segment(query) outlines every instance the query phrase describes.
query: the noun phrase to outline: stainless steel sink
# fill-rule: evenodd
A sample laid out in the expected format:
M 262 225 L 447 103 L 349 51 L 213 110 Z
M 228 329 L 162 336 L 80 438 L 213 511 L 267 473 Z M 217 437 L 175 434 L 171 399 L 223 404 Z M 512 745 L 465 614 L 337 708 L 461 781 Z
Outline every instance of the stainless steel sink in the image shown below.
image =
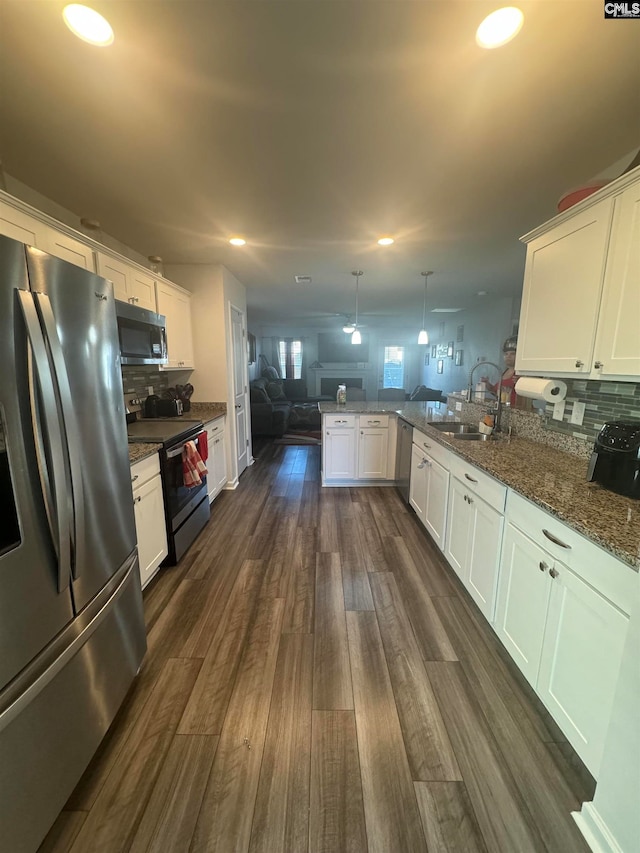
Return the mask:
M 493 440 L 493 436 L 482 433 L 477 431 L 475 432 L 471 432 L 456 434 L 452 436 L 454 440 L 461 440 L 486 441 Z
M 434 422 L 427 424 L 439 431 L 449 433 L 458 436 L 464 434 L 480 434 L 477 427 L 472 424 L 466 424 L 451 422 Z

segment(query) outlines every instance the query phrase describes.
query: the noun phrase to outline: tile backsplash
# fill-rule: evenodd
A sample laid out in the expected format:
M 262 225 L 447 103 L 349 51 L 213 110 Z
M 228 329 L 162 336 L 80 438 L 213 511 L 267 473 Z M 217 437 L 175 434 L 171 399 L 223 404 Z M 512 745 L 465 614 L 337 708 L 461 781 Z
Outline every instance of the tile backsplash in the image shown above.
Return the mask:
M 148 366 L 121 366 L 125 406 L 131 411 L 138 411 L 140 407 L 130 403 L 130 400 L 135 398 L 144 400 L 149 394 L 148 390 L 149 386 L 153 386 L 153 393 L 161 397 L 168 388 L 177 384 L 185 384 L 188 380 L 190 373 L 181 371 L 162 372 L 154 365 Z
M 544 414 L 546 429 L 580 438 L 591 443 L 605 422 L 616 420 L 630 420 L 640 422 L 640 383 L 627 382 L 595 381 L 572 379 L 566 379 L 567 391 L 565 411 L 562 421 L 553 420 L 553 405 L 547 405 Z M 583 423 L 579 425 L 569 423 L 575 402 L 585 403 Z

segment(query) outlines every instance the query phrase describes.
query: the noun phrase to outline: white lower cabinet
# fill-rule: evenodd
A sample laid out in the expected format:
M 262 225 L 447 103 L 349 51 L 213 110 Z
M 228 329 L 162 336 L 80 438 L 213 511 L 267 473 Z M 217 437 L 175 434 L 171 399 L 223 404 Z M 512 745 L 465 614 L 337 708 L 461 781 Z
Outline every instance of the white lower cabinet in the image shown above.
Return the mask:
M 358 479 L 386 479 L 387 475 L 388 449 L 388 427 L 368 427 L 359 429 L 358 444 Z
M 151 579 L 168 553 L 162 484 L 160 475 L 159 458 L 156 454 L 131 465 L 131 475 L 141 583 L 143 588 Z
M 348 480 L 355 479 L 356 471 L 356 450 L 355 423 L 353 427 L 331 427 L 323 430 L 322 448 L 323 452 L 323 480 Z
M 633 595 L 633 570 L 515 494 L 509 496 L 494 629 L 514 660 L 533 687 L 592 774 L 597 777 L 602 756 L 628 624 L 625 608 Z
M 450 452 L 433 442 L 429 442 L 423 434 L 414 429 L 414 442 L 412 446 L 412 453 L 409 500 L 410 504 L 440 549 L 444 549 L 449 486 L 448 456 Z
M 322 482 L 327 485 L 357 485 L 376 484 L 382 481 L 393 481 L 395 477 L 396 418 L 384 413 L 361 414 L 351 413 L 323 414 L 322 425 Z
M 507 489 L 489 476 L 454 456 L 451 463 L 445 555 L 481 611 L 488 621 L 493 622 L 504 519 L 503 511 Z
M 227 474 L 225 440 L 225 418 L 223 417 L 206 423 L 205 428 L 207 432 L 209 456 L 207 463 L 208 474 L 207 479 L 209 503 L 211 503 L 227 483 Z

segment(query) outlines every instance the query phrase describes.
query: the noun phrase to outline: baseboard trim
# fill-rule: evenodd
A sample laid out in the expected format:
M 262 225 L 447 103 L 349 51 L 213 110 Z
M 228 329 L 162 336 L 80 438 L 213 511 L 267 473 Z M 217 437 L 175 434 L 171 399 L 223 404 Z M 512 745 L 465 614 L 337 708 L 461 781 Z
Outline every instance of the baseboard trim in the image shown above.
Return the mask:
M 606 824 L 602 819 L 592 802 L 584 802 L 581 811 L 571 813 L 579 829 L 593 853 L 624 853 L 609 830 Z

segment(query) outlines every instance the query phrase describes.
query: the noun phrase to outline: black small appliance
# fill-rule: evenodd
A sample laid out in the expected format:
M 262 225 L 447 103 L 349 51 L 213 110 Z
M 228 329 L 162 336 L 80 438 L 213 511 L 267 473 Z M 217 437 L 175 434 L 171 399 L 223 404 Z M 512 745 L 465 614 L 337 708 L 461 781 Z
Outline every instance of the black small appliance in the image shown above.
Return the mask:
M 161 398 L 157 400 L 156 408 L 157 408 L 157 417 L 173 417 L 182 415 L 183 411 L 183 405 L 181 400 Z
M 160 400 L 160 396 L 153 394 L 147 397 L 144 404 L 144 416 L 147 418 L 154 418 L 158 417 L 158 403 Z
M 640 422 L 615 421 L 604 424 L 595 441 L 594 448 L 588 467 L 587 480 L 597 482 L 607 489 L 629 497 L 640 499 Z

